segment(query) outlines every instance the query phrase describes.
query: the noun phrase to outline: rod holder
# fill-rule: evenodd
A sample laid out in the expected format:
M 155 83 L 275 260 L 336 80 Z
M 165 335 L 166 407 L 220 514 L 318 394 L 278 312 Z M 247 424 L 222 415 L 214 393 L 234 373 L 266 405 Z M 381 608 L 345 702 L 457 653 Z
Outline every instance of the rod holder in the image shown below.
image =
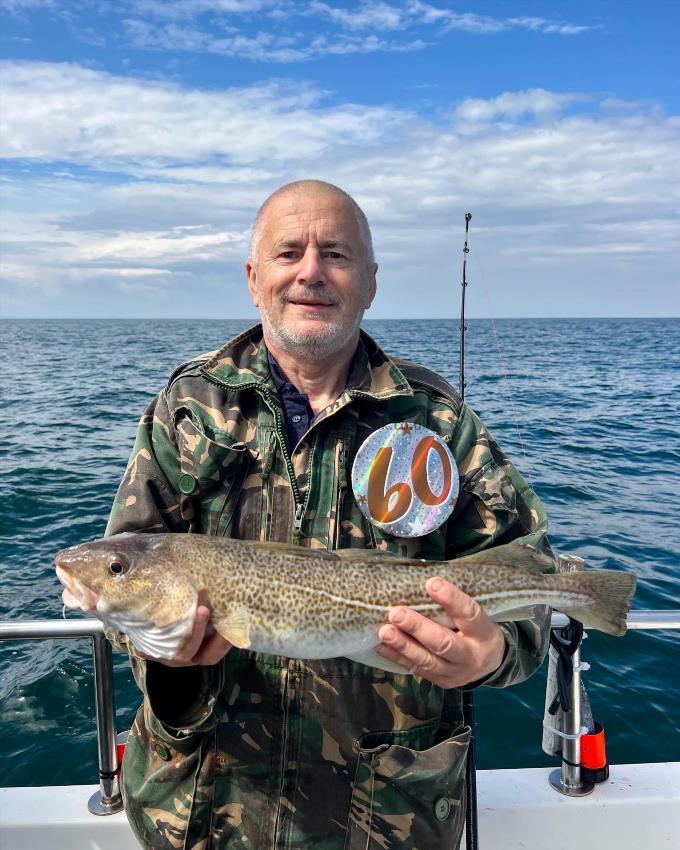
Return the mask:
M 571 657 L 572 675 L 570 690 L 571 700 L 571 711 L 563 713 L 565 729 L 559 730 L 567 734 L 562 738 L 561 755 L 561 767 L 552 771 L 549 776 L 549 782 L 554 789 L 567 796 L 578 797 L 586 796 L 593 791 L 594 785 L 583 780 L 581 773 L 581 738 L 582 732 L 581 705 L 581 673 L 582 667 L 580 659 L 580 640 L 579 645 Z M 585 564 L 584 559 L 571 555 L 559 555 L 558 560 L 558 572 L 572 572 L 583 571 Z

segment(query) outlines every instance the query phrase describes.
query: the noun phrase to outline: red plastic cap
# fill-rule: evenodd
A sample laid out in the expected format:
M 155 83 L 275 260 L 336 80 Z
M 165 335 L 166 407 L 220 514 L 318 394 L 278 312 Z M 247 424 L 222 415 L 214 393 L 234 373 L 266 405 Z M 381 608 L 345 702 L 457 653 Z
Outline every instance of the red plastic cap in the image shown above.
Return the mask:
M 598 770 L 604 768 L 607 764 L 605 741 L 605 733 L 603 728 L 599 723 L 595 723 L 595 731 L 591 734 L 581 736 L 581 765 L 586 768 L 593 770 Z

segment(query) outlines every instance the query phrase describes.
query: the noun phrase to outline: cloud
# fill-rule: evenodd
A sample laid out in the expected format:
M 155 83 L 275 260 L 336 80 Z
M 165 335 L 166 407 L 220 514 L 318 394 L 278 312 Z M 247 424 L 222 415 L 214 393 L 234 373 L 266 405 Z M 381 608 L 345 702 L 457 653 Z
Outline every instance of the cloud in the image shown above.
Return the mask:
M 353 29 L 377 28 L 391 30 L 399 29 L 407 25 L 407 16 L 404 11 L 383 2 L 367 2 L 352 10 L 330 6 L 329 4 L 313 0 L 308 6 L 309 14 L 321 16 L 341 25 Z
M 474 124 L 492 121 L 499 118 L 504 118 L 516 120 L 528 115 L 539 117 L 551 116 L 561 112 L 569 105 L 577 102 L 591 100 L 588 96 L 577 93 L 554 93 L 539 88 L 515 92 L 507 92 L 491 99 L 467 99 L 458 104 L 455 114 L 463 130 L 466 123 Z
M 245 15 L 288 4 L 277 2 L 273 0 L 133 0 L 127 5 L 137 14 L 147 14 L 153 16 L 170 19 L 192 19 L 198 16 L 208 13 L 230 15 Z
M 101 266 L 90 265 L 80 268 L 73 265 L 70 270 L 72 276 L 75 278 L 81 277 L 89 280 L 97 277 L 112 278 L 132 279 L 136 280 L 140 279 L 161 277 L 179 274 L 169 269 L 147 267 L 107 267 Z
M 327 20 L 351 30 L 373 29 L 394 31 L 422 26 L 441 26 L 444 31 L 459 30 L 481 34 L 504 32 L 516 29 L 523 29 L 551 34 L 574 35 L 595 28 L 589 25 L 575 24 L 532 16 L 501 18 L 469 12 L 457 12 L 450 8 L 437 6 L 417 0 L 393 4 L 379 0 L 366 0 L 357 4 L 336 6 L 321 0 L 312 0 L 308 3 L 276 0 L 133 0 L 127 4 L 130 12 L 138 18 L 150 17 L 171 20 L 194 20 L 209 13 L 215 19 L 230 20 L 237 16 L 248 16 L 257 11 L 278 20 L 309 16 Z
M 535 17 L 515 17 L 502 19 L 468 12 L 460 13 L 417 0 L 411 0 L 399 6 L 391 5 L 380 0 L 368 0 L 351 9 L 333 6 L 314 0 L 308 6 L 308 13 L 328 19 L 342 26 L 355 30 L 373 28 L 389 30 L 398 30 L 426 26 L 437 26 L 445 32 L 462 31 L 486 35 L 520 29 L 552 34 L 575 35 L 593 28 L 585 25 L 577 25 Z
M 91 46 L 104 47 L 109 39 L 114 43 L 120 40 L 119 29 L 129 45 L 143 50 L 217 55 L 264 63 L 286 64 L 311 61 L 324 56 L 418 51 L 428 47 L 427 38 L 441 38 L 454 31 L 485 35 L 521 29 L 546 34 L 576 35 L 593 27 L 534 17 L 497 18 L 468 12 L 460 13 L 417 0 L 394 4 L 379 0 L 367 0 L 351 7 L 316 0 L 306 3 L 295 0 L 128 0 L 115 6 L 104 4 L 97 8 L 101 15 L 116 16 L 117 27 L 112 31 L 109 21 L 94 29 L 91 3 L 66 3 L 55 0 L 0 0 L 10 13 L 47 12 L 65 22 L 73 37 Z
M 356 103 L 329 104 L 325 92 L 309 84 L 273 82 L 214 91 L 118 76 L 73 65 L 7 62 L 1 69 L 4 83 L 1 137 L 6 166 L 2 187 L 5 278 L 14 304 L 22 291 L 42 292 L 56 281 L 63 291 L 87 281 L 158 285 L 198 291 L 242 279 L 249 225 L 258 205 L 278 184 L 308 176 L 332 180 L 355 195 L 372 221 L 382 280 L 390 284 L 375 309 L 392 316 L 406 302 L 408 287 L 419 281 L 419 315 L 445 315 L 453 309 L 442 276 L 457 277 L 457 256 L 451 247 L 467 210 L 473 210 L 473 240 L 486 252 L 491 273 L 530 287 L 537 315 L 549 315 L 556 293 L 576 293 L 580 287 L 638 286 L 643 263 L 646 279 L 668 280 L 680 263 L 680 119 L 647 104 L 600 103 L 577 92 L 553 92 L 542 89 L 500 92 L 492 98 L 460 100 L 435 122 L 405 109 Z M 248 315 L 247 299 L 240 284 L 235 284 L 229 307 L 232 316 Z M 498 303 L 511 314 L 515 303 L 504 290 Z
M 195 261 L 224 259 L 230 252 L 230 246 L 236 244 L 242 251 L 246 244 L 247 232 L 214 231 L 208 227 L 185 227 L 173 227 L 169 232 L 142 231 L 94 238 L 90 235 L 85 246 L 79 250 L 79 256 L 92 263 L 109 262 L 114 259 L 123 262 L 155 263 L 159 262 L 172 263 L 180 262 L 188 257 Z M 136 267 L 139 275 L 149 275 L 149 266 Z M 133 268 L 125 268 L 125 275 L 131 276 Z M 198 229 L 204 232 L 192 232 Z
M 332 109 L 321 107 L 322 92 L 304 83 L 273 82 L 212 92 L 108 74 L 74 65 L 31 62 L 2 62 L 0 72 L 4 81 L 2 113 L 0 117 L 0 155 L 6 158 L 26 158 L 45 161 L 61 161 L 119 169 L 121 163 L 144 162 L 149 165 L 170 163 L 206 163 L 212 156 L 230 164 L 262 163 L 267 160 L 292 160 L 319 155 L 325 148 L 368 143 L 383 135 L 386 129 L 409 119 L 409 114 L 385 107 L 366 108 L 350 104 Z
M 58 0 L 0 0 L 0 10 L 16 14 L 35 9 L 54 9 Z
M 283 63 L 305 62 L 326 55 L 339 55 L 382 52 L 405 52 L 423 49 L 427 45 L 421 40 L 402 42 L 385 40 L 374 35 L 360 36 L 337 34 L 331 36 L 319 35 L 305 41 L 301 34 L 279 36 L 261 30 L 251 36 L 237 31 L 233 34 L 216 35 L 214 30 L 206 31 L 172 23 L 160 28 L 140 19 L 128 19 L 123 22 L 128 36 L 136 47 L 155 50 L 179 51 L 208 53 L 262 62 Z
M 552 22 L 542 18 L 534 17 L 519 17 L 517 18 L 508 18 L 505 23 L 511 28 L 515 27 L 519 28 L 523 28 L 535 31 L 541 31 L 548 34 L 576 35 L 599 27 L 595 26 L 567 24 L 567 23 Z

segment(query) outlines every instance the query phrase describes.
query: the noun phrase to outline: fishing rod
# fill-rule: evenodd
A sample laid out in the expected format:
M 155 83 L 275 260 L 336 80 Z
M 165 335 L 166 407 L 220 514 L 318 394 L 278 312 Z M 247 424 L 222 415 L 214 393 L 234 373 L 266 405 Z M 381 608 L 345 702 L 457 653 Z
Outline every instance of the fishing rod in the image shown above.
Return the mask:
M 468 242 L 469 226 L 471 218 L 471 213 L 465 213 L 465 239 L 463 251 L 463 268 L 461 302 L 460 335 L 460 389 L 459 391 L 462 402 L 464 400 L 465 392 L 465 333 L 466 329 L 465 318 L 465 300 L 467 284 L 466 274 L 467 262 L 467 256 L 469 252 Z
M 470 740 L 466 765 L 466 850 L 478 850 L 478 829 L 476 775 L 474 698 L 472 691 L 463 691 L 463 714 L 464 722 L 470 729 Z M 466 277 L 467 265 L 469 225 L 472 217 L 469 211 L 465 216 L 465 239 L 463 251 L 463 266 L 460 329 L 460 383 L 459 394 L 463 402 L 465 394 L 465 296 L 468 283 Z

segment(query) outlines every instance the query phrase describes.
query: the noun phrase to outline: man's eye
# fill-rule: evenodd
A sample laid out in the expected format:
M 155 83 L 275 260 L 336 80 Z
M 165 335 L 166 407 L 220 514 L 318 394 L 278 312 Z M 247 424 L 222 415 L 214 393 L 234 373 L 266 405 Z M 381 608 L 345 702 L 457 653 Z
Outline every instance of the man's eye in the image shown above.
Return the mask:
M 326 253 L 326 256 L 331 259 L 346 259 L 345 255 L 344 255 L 339 252 L 332 251 Z
M 286 259 L 295 259 L 297 256 L 297 252 L 293 251 L 294 250 L 290 250 L 288 251 L 284 251 L 279 254 L 279 258 Z

